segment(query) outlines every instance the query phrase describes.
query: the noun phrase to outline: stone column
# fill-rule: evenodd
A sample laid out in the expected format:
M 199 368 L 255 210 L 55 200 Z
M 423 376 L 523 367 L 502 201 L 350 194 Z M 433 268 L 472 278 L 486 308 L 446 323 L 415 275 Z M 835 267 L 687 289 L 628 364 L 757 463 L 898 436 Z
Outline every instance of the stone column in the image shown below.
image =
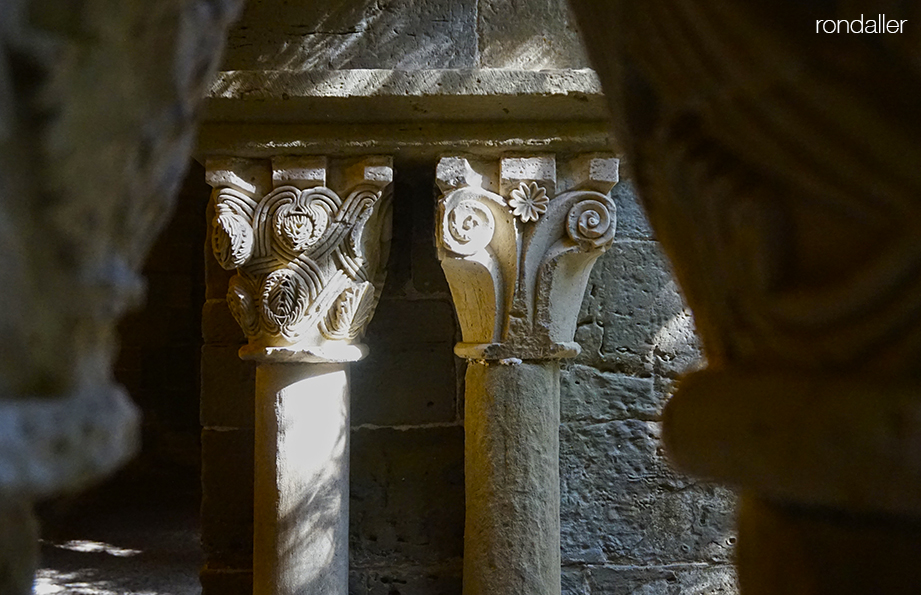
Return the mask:
M 222 267 L 239 272 L 231 280 L 228 295 L 230 309 L 250 342 L 239 351 L 242 358 L 256 360 L 254 543 L 254 594 L 259 595 L 345 595 L 348 591 L 349 403 L 348 362 L 360 360 L 368 350 L 356 341 L 372 317 L 383 283 L 390 239 L 390 195 L 393 163 L 389 157 L 369 157 L 345 161 L 332 168 L 324 157 L 278 157 L 271 160 L 207 159 L 208 182 L 214 187 L 215 217 L 213 223 L 214 252 Z
M 560 571 L 559 465 L 559 359 L 577 355 L 580 347 L 572 342 L 578 313 L 591 267 L 614 239 L 616 209 L 607 194 L 617 181 L 617 160 L 607 155 L 589 154 L 562 163 L 559 178 L 555 155 L 504 157 L 496 163 L 449 156 L 438 163 L 437 180 L 443 193 L 438 203 L 436 242 L 464 336 L 454 352 L 467 359 L 465 415 L 466 516 L 464 554 L 464 594 L 469 595 L 557 595 L 561 592 Z
M 685 471 L 741 487 L 738 557 L 739 582 L 743 595 L 836 595 L 921 593 L 921 388 L 918 364 L 921 359 L 921 175 L 921 125 L 915 106 L 921 71 L 914 49 L 897 41 L 917 34 L 894 34 L 892 43 L 880 44 L 878 35 L 814 34 L 804 23 L 823 23 L 833 6 L 788 0 L 766 3 L 725 0 L 637 3 L 624 0 L 573 0 L 647 209 L 696 318 L 710 366 L 685 378 L 663 413 L 663 437 L 672 461 Z M 885 10 L 887 22 L 913 23 L 915 7 L 893 5 Z
M 225 31 L 242 3 L 236 0 L 167 0 L 114 4 L 96 1 L 75 3 L 64 0 L 3 0 L 0 4 L 0 248 L 4 259 L 0 268 L 0 506 L 0 594 L 31 594 L 38 549 L 38 530 L 31 503 L 61 493 L 78 491 L 110 474 L 134 454 L 138 446 L 140 413 L 111 373 L 118 346 L 116 326 L 120 318 L 144 298 L 144 279 L 138 273 L 158 232 L 169 217 L 179 181 L 187 165 L 203 91 L 219 62 Z

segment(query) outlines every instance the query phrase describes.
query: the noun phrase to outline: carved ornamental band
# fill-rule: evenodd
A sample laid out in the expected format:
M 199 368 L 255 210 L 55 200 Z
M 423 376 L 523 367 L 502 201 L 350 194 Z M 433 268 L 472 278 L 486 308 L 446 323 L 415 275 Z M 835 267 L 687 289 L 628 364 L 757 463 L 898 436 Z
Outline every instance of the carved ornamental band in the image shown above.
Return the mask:
M 228 159 L 207 160 L 208 182 L 213 186 L 214 212 L 212 239 L 215 256 L 223 268 L 238 271 L 231 280 L 228 293 L 229 308 L 249 340 L 240 356 L 253 358 L 294 359 L 302 361 L 346 361 L 361 358 L 363 348 L 350 343 L 360 336 L 373 314 L 383 283 L 390 240 L 392 162 L 389 157 L 370 157 L 345 162 L 330 172 L 325 157 L 282 157 L 267 161 Z M 327 174 L 336 181 L 341 193 L 326 186 Z
M 497 163 L 456 157 L 443 158 L 438 164 L 437 179 L 443 195 L 439 200 L 437 242 L 442 265 L 451 289 L 465 341 L 455 348 L 458 355 L 475 359 L 542 359 L 574 356 L 580 348 L 573 341 L 577 316 L 593 262 L 612 244 L 615 230 L 615 206 L 607 194 L 617 181 L 618 160 L 607 155 L 583 155 L 561 164 L 559 180 L 555 156 L 505 157 Z

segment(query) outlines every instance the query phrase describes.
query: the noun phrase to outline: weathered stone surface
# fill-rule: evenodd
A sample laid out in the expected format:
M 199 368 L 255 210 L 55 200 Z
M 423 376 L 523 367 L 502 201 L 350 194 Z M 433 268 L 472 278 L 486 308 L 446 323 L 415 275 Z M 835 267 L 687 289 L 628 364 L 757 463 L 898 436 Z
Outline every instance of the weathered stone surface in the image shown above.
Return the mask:
M 353 425 L 371 424 L 382 426 L 450 422 L 456 418 L 456 397 L 455 364 L 453 352 L 455 323 L 450 304 L 443 301 L 429 300 L 410 301 L 400 300 L 382 300 L 378 313 L 370 324 L 366 338 L 371 353 L 366 359 L 353 365 L 352 380 Z
M 457 559 L 452 565 L 437 567 L 411 567 L 411 566 L 353 572 L 350 582 L 349 595 L 459 595 L 462 589 L 461 560 Z
M 353 569 L 389 568 L 407 564 L 415 566 L 436 566 L 461 557 L 463 549 L 464 513 L 464 432 L 461 426 L 450 426 L 401 430 L 385 429 L 359 429 L 352 432 L 352 455 L 350 500 L 351 536 L 351 563 Z
M 279 3 L 268 0 L 254 0 L 248 3 L 238 23 L 230 32 L 223 70 L 291 70 L 391 68 L 396 69 L 474 67 L 476 58 L 476 0 L 426 0 L 422 2 L 401 2 L 397 0 L 319 3 Z
M 561 381 L 561 418 L 564 422 L 583 421 L 593 422 L 630 419 L 653 420 L 658 418 L 661 408 L 661 402 L 655 392 L 653 379 L 608 372 L 602 372 L 588 366 L 575 364 L 565 368 L 562 372 Z
M 561 504 L 563 561 L 595 564 L 604 563 L 651 565 L 683 562 L 728 562 L 735 538 L 732 529 L 734 498 L 728 490 L 681 477 L 669 469 L 660 442 L 660 423 L 645 421 L 628 420 L 594 424 L 564 424 L 561 428 Z
M 618 218 L 616 236 L 617 240 L 629 240 L 654 239 L 654 233 L 649 224 L 646 214 L 638 197 L 632 179 L 622 179 L 612 191 L 611 196 L 617 208 Z
M 202 546 L 210 568 L 228 568 L 248 570 L 252 568 L 253 538 L 253 492 L 254 469 L 253 463 L 254 437 L 252 430 L 217 430 L 205 429 L 202 433 L 202 503 L 201 512 Z
M 513 363 L 470 361 L 466 373 L 465 450 L 466 517 L 464 537 L 464 591 L 470 595 L 486 595 L 496 591 L 513 595 L 560 595 L 560 561 L 559 388 L 559 365 L 557 361 Z
M 200 417 L 201 425 L 208 427 L 253 428 L 254 410 L 255 366 L 253 362 L 242 361 L 238 356 L 238 347 L 234 345 L 203 345 L 201 357 L 201 384 Z
M 233 316 L 228 306 L 226 298 L 206 300 L 202 310 L 202 337 L 205 343 L 217 344 L 242 345 L 245 341 L 245 336 Z
M 110 376 L 117 344 L 114 326 L 127 309 L 137 306 L 145 288 L 137 272 L 159 230 L 168 217 L 187 159 L 202 91 L 216 64 L 225 28 L 237 9 L 237 1 L 136 3 L 107 6 L 103 3 L 33 2 L 18 0 L 4 3 L 0 42 L 0 243 L 5 259 L 0 274 L 0 331 L 7 346 L 0 362 L 0 492 L 5 500 L 46 496 L 63 489 L 76 490 L 113 470 L 135 452 L 139 414 Z M 152 65 L 150 55 L 169 56 Z
M 251 570 L 228 569 L 222 568 L 212 568 L 207 566 L 200 571 L 200 579 L 202 590 L 201 595 L 253 595 L 253 576 Z
M 584 51 L 574 19 L 565 0 L 541 0 L 526 3 L 527 16 L 522 14 L 522 3 L 511 0 L 487 0 L 478 2 L 477 22 L 479 35 L 479 66 L 483 68 L 512 68 L 536 70 L 550 68 L 582 69 L 591 66 Z
M 576 338 L 583 346 L 583 353 L 576 362 L 626 374 L 648 376 L 654 373 L 673 377 L 699 364 L 701 355 L 692 320 L 657 243 L 645 241 L 619 241 L 602 257 L 592 271 L 579 317 L 580 322 Z
M 563 566 L 561 578 L 561 589 L 562 595 L 584 595 L 589 593 L 589 589 L 587 579 L 587 569 L 579 566 Z
M 589 571 L 589 583 L 592 595 L 733 595 L 738 592 L 733 568 L 728 565 L 673 565 L 675 566 L 643 567 L 592 567 Z

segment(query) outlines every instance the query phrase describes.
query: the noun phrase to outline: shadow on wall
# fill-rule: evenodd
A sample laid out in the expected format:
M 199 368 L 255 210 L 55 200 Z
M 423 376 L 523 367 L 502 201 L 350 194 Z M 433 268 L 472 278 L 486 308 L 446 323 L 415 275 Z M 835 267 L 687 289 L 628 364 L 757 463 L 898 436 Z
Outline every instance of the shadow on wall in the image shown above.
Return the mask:
M 542 0 L 522 3 L 511 0 L 343 0 L 328 2 L 287 2 L 276 0 L 249 0 L 242 17 L 230 34 L 223 70 L 245 70 L 414 69 L 506 68 L 532 70 L 552 68 L 586 68 L 588 64 L 568 4 L 563 0 Z
M 223 70 L 314 70 L 368 68 L 418 68 L 423 65 L 440 68 L 470 68 L 475 66 L 476 44 L 475 25 L 476 21 L 475 0 L 422 0 L 382 1 L 378 0 L 282 3 L 274 0 L 251 0 L 229 37 Z

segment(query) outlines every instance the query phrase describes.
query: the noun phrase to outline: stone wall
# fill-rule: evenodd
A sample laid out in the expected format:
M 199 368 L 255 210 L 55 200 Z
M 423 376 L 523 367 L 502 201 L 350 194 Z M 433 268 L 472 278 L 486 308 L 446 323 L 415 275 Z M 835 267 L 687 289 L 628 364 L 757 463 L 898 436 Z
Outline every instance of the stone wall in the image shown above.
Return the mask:
M 419 69 L 576 69 L 589 66 L 567 4 L 560 0 L 372 0 L 340 0 L 320 3 L 249 0 L 238 25 L 230 34 L 223 70 L 274 70 Z
M 561 393 L 561 508 L 564 593 L 601 595 L 644 594 L 736 593 L 732 568 L 734 497 L 728 490 L 681 477 L 669 468 L 659 438 L 661 409 L 678 375 L 700 365 L 702 357 L 692 319 L 681 298 L 659 246 L 649 228 L 630 181 L 624 180 L 612 191 L 618 218 L 614 246 L 596 262 L 583 302 L 576 337 L 584 351 L 563 371 Z

